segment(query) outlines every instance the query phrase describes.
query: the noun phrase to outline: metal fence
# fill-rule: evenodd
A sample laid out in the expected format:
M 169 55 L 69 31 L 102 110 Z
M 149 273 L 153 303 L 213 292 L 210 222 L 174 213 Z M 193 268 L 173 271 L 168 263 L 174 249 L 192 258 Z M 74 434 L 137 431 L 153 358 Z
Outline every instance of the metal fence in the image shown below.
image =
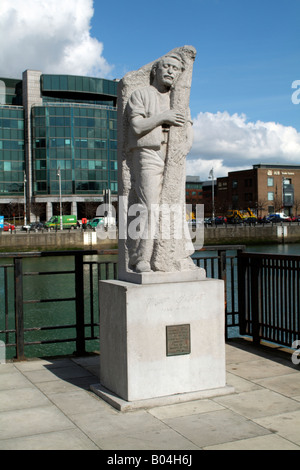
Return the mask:
M 300 256 L 278 255 L 255 253 L 239 253 L 238 257 L 239 273 L 239 305 L 241 334 L 253 336 L 254 343 L 259 343 L 261 339 L 291 347 L 293 342 L 300 338 Z
M 39 356 L 47 356 L 46 345 L 55 345 L 72 344 L 74 354 L 81 355 L 85 354 L 88 344 L 93 341 L 99 341 L 99 293 L 98 288 L 99 280 L 112 279 L 117 279 L 117 261 L 103 261 L 97 250 L 87 250 L 83 251 L 71 251 L 0 254 L 0 291 L 1 295 L 0 322 L 0 340 L 4 341 L 7 349 L 12 348 L 15 352 L 15 356 L 19 361 L 27 357 L 28 348 L 39 345 Z M 194 262 L 205 269 L 208 277 L 223 279 L 225 284 L 225 296 L 226 300 L 225 309 L 225 334 L 226 338 L 236 334 L 239 325 L 238 298 L 238 276 L 237 253 L 243 250 L 243 246 L 225 247 L 206 247 L 194 255 Z M 50 264 L 50 269 L 40 270 L 40 260 L 50 259 L 54 262 L 58 256 L 61 261 L 59 268 Z M 26 298 L 24 285 L 28 279 L 33 288 L 35 297 Z M 42 280 L 47 285 L 51 284 L 51 295 L 43 296 L 43 289 L 40 285 Z M 45 305 L 47 309 L 47 316 L 40 312 L 34 317 L 31 313 L 37 304 L 41 310 Z M 36 260 L 33 270 L 29 270 L 25 267 L 28 260 Z M 66 304 L 70 313 L 65 317 Z M 46 320 L 51 315 L 52 321 Z M 59 355 L 63 349 L 59 348 Z M 1 258 L 5 261 L 2 265 Z

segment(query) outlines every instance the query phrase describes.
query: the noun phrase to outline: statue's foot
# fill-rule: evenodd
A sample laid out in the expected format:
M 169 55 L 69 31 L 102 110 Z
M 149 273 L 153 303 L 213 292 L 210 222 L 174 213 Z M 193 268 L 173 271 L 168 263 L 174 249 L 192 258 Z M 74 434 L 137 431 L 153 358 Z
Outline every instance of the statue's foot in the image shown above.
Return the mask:
M 197 269 L 197 267 L 193 261 L 190 257 L 184 259 L 179 261 L 180 271 L 189 270 L 193 270 Z
M 137 263 L 135 267 L 135 271 L 138 273 L 149 272 L 151 272 L 151 268 L 150 263 L 142 260 Z

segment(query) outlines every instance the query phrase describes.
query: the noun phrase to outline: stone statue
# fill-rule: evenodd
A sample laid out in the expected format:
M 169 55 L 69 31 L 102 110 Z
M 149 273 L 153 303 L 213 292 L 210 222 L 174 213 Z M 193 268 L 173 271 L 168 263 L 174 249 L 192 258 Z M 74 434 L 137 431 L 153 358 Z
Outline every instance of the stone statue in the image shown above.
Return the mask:
M 193 64 L 196 54 L 195 49 L 189 45 L 173 50 L 156 61 L 143 67 L 137 71 L 128 73 L 119 83 L 118 92 L 118 134 L 119 194 L 123 197 L 118 222 L 126 225 L 126 234 L 123 238 L 123 247 L 119 248 L 119 264 L 124 263 L 121 269 L 138 273 L 163 271 L 170 272 L 197 269 L 189 256 L 194 252 L 186 221 L 185 204 L 185 158 L 192 145 L 192 125 L 189 107 L 189 101 Z

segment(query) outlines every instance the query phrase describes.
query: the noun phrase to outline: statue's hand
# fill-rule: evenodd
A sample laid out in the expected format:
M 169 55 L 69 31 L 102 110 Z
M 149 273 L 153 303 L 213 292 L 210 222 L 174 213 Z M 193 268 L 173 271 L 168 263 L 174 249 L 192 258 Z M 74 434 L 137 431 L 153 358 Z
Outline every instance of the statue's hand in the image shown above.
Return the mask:
M 161 114 L 161 123 L 164 124 L 172 125 L 176 126 L 181 127 L 185 124 L 186 120 L 184 115 L 181 113 L 175 110 L 167 110 Z

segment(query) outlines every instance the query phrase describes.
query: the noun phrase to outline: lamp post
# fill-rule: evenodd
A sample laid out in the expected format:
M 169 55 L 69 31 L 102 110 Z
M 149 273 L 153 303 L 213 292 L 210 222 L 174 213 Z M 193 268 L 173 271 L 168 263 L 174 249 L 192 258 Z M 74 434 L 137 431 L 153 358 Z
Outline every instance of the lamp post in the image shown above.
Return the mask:
M 57 172 L 57 175 L 59 179 L 59 190 L 60 208 L 60 228 L 61 232 L 63 230 L 62 215 L 62 202 L 61 185 L 61 170 L 59 165 Z
M 24 226 L 28 225 L 27 224 L 27 218 L 26 205 L 27 207 L 26 198 L 26 182 L 27 184 L 26 174 L 24 170 Z
M 212 219 L 214 222 L 215 214 L 215 209 L 214 192 L 214 172 L 213 168 L 212 168 L 209 174 L 209 179 L 212 179 Z

